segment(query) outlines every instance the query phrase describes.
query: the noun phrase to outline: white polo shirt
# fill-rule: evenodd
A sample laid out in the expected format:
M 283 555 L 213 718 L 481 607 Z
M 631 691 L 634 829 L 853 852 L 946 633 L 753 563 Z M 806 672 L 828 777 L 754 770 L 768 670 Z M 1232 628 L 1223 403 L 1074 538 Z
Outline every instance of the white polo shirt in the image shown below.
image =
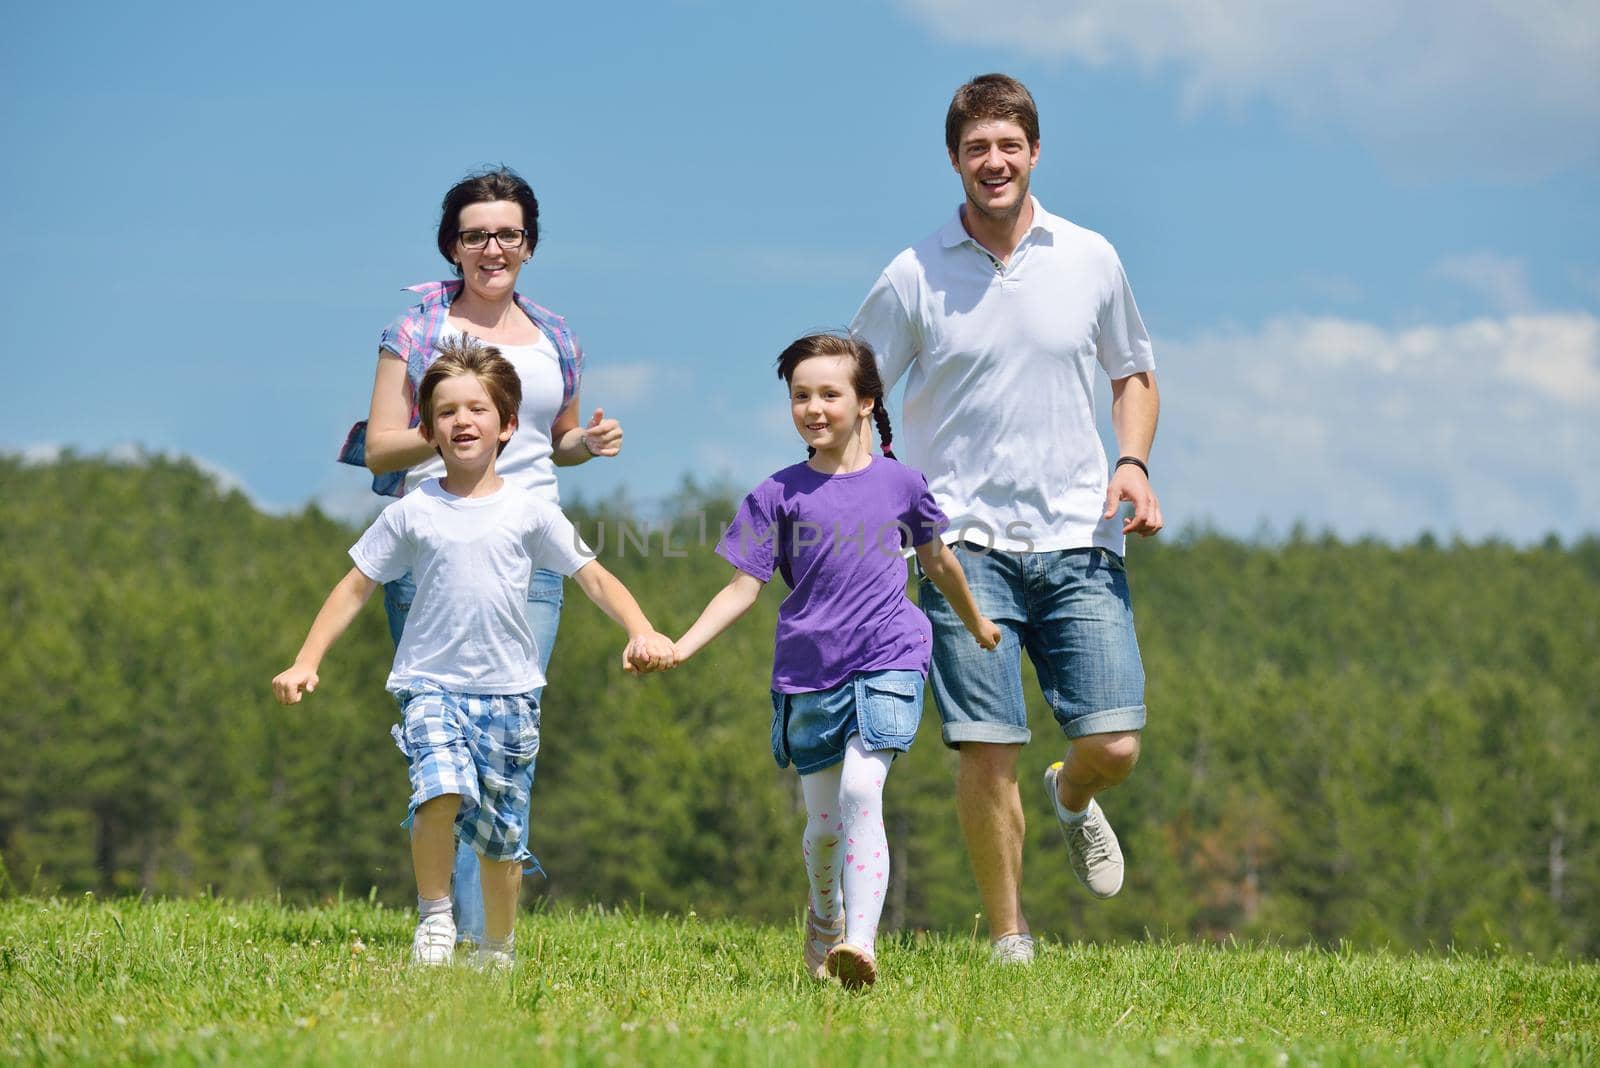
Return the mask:
M 1033 199 L 1034 223 L 1005 265 L 966 234 L 958 213 L 946 226 L 897 256 L 882 273 L 852 322 L 851 330 L 875 348 L 886 393 L 909 370 L 902 413 L 894 428 L 895 453 L 925 474 L 936 499 L 952 520 L 945 541 L 964 538 L 1011 551 L 1044 551 L 1099 546 L 1121 554 L 1125 548 L 1120 519 L 1102 520 L 1109 466 L 1096 426 L 1094 380 L 1098 368 L 1114 380 L 1155 369 L 1152 349 L 1118 256 L 1103 236 L 1048 213 Z

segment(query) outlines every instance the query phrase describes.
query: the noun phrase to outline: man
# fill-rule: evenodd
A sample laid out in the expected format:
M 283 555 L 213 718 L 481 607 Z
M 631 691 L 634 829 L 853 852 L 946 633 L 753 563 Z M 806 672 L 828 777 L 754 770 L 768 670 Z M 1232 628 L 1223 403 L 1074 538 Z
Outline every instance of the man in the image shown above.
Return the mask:
M 1110 897 L 1122 887 L 1123 859 L 1116 835 L 1094 797 L 1126 779 L 1137 760 L 1145 718 L 1143 675 L 1122 561 L 1125 534 L 1154 535 L 1163 523 L 1146 467 L 1159 409 L 1151 347 L 1117 254 L 1102 237 L 1045 211 L 1028 189 L 1040 150 L 1037 108 L 1027 89 L 1011 77 L 990 73 L 958 89 L 946 117 L 947 150 L 966 197 L 953 220 L 891 261 L 859 309 L 851 329 L 876 349 L 886 390 L 909 371 L 898 445 L 908 463 L 924 471 L 951 524 L 947 533 L 981 608 L 1005 633 L 996 653 L 976 649 L 944 598 L 924 580 L 920 602 L 934 624 L 933 686 L 946 744 L 959 748 L 958 812 L 998 963 L 1029 963 L 1035 950 L 1020 903 L 1024 817 L 1015 773 L 1021 748 L 1029 739 L 1020 675 L 1020 653 L 1025 648 L 1068 744 L 1064 759 L 1046 771 L 1045 786 L 1078 877 L 1095 896 Z M 1118 461 L 1109 465 L 1096 429 L 1093 391 L 1097 364 L 1111 379 Z M 1132 502 L 1131 515 L 1118 523 L 1121 502 Z

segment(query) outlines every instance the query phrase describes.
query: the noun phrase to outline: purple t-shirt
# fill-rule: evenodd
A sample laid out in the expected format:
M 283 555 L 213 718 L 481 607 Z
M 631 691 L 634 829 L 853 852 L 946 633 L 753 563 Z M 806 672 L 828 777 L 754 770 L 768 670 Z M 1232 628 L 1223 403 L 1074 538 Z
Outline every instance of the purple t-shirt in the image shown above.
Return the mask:
M 715 550 L 735 567 L 765 583 L 777 569 L 791 590 L 780 607 L 776 636 L 772 688 L 785 694 L 831 689 L 858 673 L 892 669 L 928 671 L 932 627 L 905 592 L 907 573 L 903 550 L 936 539 L 948 523 L 920 473 L 893 460 L 874 457 L 868 468 L 829 476 L 800 463 L 775 473 L 747 496 Z

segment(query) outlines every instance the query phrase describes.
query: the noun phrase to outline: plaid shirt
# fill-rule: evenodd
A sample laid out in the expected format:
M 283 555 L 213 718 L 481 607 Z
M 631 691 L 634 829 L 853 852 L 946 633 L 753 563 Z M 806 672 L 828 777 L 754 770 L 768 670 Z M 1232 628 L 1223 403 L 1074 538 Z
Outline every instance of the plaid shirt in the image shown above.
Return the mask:
M 405 361 L 413 397 L 419 397 L 421 378 L 435 357 L 450 306 L 464 285 L 458 280 L 423 283 L 406 288 L 423 298 L 383 329 L 379 346 Z M 518 295 L 514 294 L 516 304 L 552 343 L 558 355 L 563 384 L 562 411 L 578 393 L 583 360 L 581 347 L 562 317 Z M 365 467 L 366 420 L 354 424 L 338 454 L 339 462 Z M 404 492 L 405 470 L 374 476 L 372 489 L 378 494 L 398 497 Z M 420 421 L 420 412 L 414 404 L 408 425 L 415 427 Z

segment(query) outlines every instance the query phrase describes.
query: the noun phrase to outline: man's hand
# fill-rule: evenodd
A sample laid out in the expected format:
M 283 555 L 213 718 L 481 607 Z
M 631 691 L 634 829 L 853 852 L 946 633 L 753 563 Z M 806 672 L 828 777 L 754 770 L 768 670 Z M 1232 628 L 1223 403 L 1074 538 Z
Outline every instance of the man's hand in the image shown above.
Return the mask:
M 1134 503 L 1134 513 L 1123 523 L 1122 534 L 1136 533 L 1147 537 L 1158 533 L 1164 525 L 1158 500 L 1145 474 L 1135 465 L 1129 463 L 1116 468 L 1109 482 L 1103 519 L 1109 519 L 1115 516 L 1122 500 Z
M 289 705 L 301 702 L 303 694 L 313 693 L 319 682 L 317 671 L 313 668 L 306 667 L 296 664 L 274 677 L 272 684 L 274 695 L 280 704 Z

